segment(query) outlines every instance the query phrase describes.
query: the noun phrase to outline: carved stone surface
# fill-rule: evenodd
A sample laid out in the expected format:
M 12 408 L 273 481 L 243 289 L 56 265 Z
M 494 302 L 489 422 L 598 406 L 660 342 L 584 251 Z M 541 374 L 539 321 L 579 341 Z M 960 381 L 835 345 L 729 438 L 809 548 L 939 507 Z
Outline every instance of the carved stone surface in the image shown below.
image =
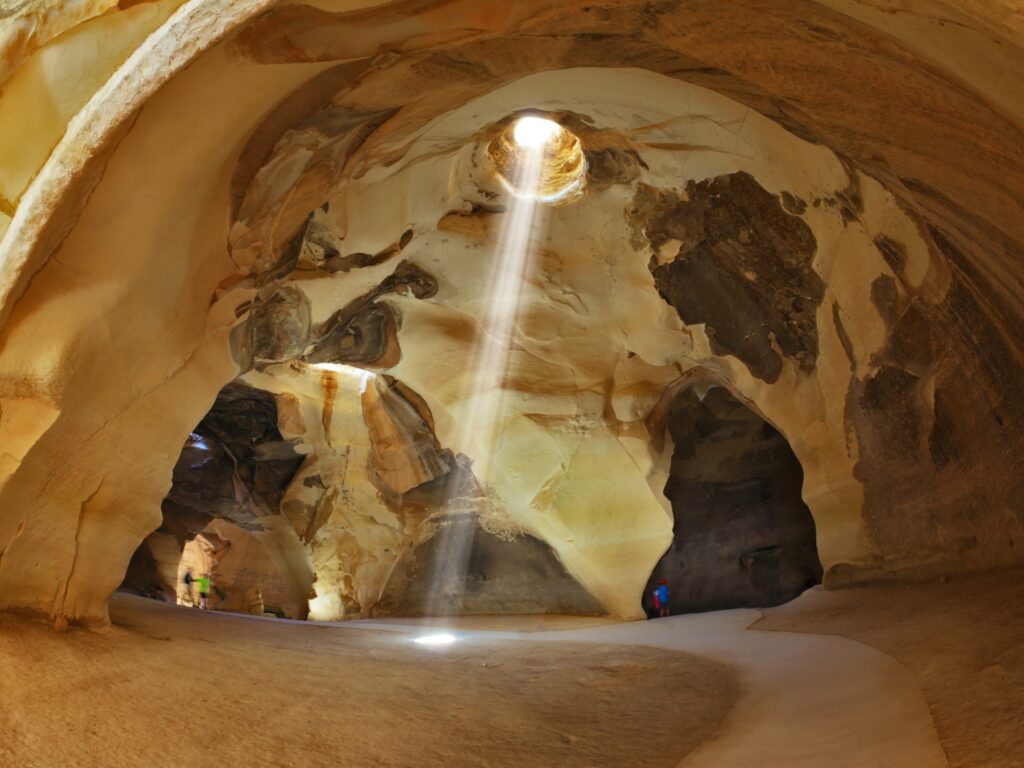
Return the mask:
M 5 79 L 0 101 L 0 237 L 0 605 L 69 621 L 100 621 L 133 551 L 156 528 L 183 442 L 222 388 L 242 373 L 279 398 L 278 429 L 310 451 L 271 519 L 292 569 L 316 568 L 324 617 L 375 603 L 413 529 L 449 514 L 438 476 L 451 458 L 487 530 L 513 530 L 549 545 L 568 574 L 613 615 L 638 616 L 647 576 L 673 537 L 666 483 L 671 460 L 649 428 L 677 393 L 696 380 L 724 383 L 780 431 L 803 466 L 803 498 L 814 518 L 825 584 L 947 574 L 1024 562 L 1024 351 L 1024 245 L 1019 202 L 1024 196 L 1024 74 L 1019 15 L 1006 2 L 905 3 L 773 0 L 728 4 L 602 0 L 592 2 L 459 0 L 366 7 L 328 0 L 314 6 L 258 0 L 206 3 L 43 3 L 19 3 L 1 40 Z M 487 146 L 530 102 L 578 136 L 590 171 L 577 196 L 538 211 L 518 287 L 498 278 L 524 220 L 486 162 Z M 229 484 L 229 441 L 212 448 L 210 488 L 181 486 L 200 511 L 180 529 L 195 532 L 214 510 L 252 527 L 257 492 L 276 496 L 283 474 L 241 470 Z M 399 386 L 435 439 L 408 413 L 375 423 L 372 445 L 360 399 L 314 368 L 348 363 Z M 518 301 L 483 394 L 473 391 L 496 309 Z M 252 467 L 286 461 L 280 441 L 268 439 Z M 391 430 L 417 435 L 400 451 Z M 205 461 L 193 446 L 187 466 Z
M 234 381 L 221 391 L 207 416 L 196 426 L 175 466 L 171 488 L 163 503 L 163 530 L 174 534 L 181 544 L 201 531 L 213 519 L 229 520 L 243 527 L 259 527 L 258 518 L 276 515 L 283 494 L 303 460 L 282 437 L 277 426 L 277 410 L 274 395 Z

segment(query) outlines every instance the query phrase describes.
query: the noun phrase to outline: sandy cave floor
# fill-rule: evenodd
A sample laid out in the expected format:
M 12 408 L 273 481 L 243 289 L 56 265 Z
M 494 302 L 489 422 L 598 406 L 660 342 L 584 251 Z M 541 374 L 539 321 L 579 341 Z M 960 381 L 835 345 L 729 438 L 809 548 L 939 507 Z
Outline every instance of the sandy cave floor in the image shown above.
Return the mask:
M 61 637 L 47 625 L 0 616 L 0 765 L 26 768 L 152 766 L 183 768 L 250 766 L 367 766 L 523 766 L 672 766 L 717 729 L 738 695 L 735 675 L 724 664 L 672 651 L 586 644 L 536 643 L 480 638 L 442 650 L 423 650 L 402 633 L 310 624 L 285 623 L 179 608 L 118 593 L 111 602 L 113 628 L 104 634 L 77 630 Z
M 779 630 L 834 635 L 855 640 L 890 655 L 911 671 L 924 695 L 951 768 L 1019 768 L 1024 765 L 1024 568 L 925 584 L 892 584 L 838 591 L 813 590 L 788 605 L 765 612 L 765 618 L 755 625 L 757 630 Z
M 815 589 L 785 606 L 765 611 L 740 610 L 623 624 L 555 617 L 357 622 L 343 626 L 293 623 L 179 609 L 119 593 L 112 601 L 113 629 L 103 633 L 74 631 L 62 636 L 40 623 L 0 615 L 0 766 L 347 766 L 531 766 L 728 768 L 732 766 L 857 768 L 1004 767 L 1024 765 L 1024 570 L 943 583 L 880 586 L 832 592 Z M 424 650 L 410 642 L 427 627 L 444 625 L 459 634 L 461 642 L 444 650 Z

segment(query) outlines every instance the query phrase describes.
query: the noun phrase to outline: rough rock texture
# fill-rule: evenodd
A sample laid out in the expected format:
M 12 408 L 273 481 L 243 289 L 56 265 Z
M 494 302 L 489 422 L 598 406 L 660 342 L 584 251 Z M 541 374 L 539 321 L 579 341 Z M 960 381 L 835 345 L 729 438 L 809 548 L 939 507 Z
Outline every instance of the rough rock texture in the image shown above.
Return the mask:
M 1024 70 L 1019 17 L 1003 2 L 768 0 L 754 4 L 599 0 L 592 2 L 457 0 L 366 9 L 356 0 L 278 6 L 269 0 L 200 3 L 144 3 L 82 23 L 78 48 L 66 34 L 28 56 L 4 84 L 0 114 L 14 137 L 0 163 L 5 232 L 0 253 L 0 607 L 47 613 L 57 621 L 98 620 L 138 544 L 155 529 L 182 443 L 225 385 L 251 366 L 263 389 L 294 398 L 315 452 L 285 493 L 278 524 L 293 568 L 303 568 L 303 547 L 321 536 L 324 556 L 316 568 L 326 616 L 377 600 L 407 536 L 402 510 L 369 472 L 370 439 L 343 446 L 341 436 L 367 432 L 361 408 L 342 409 L 301 365 L 350 361 L 407 386 L 440 446 L 459 457 L 475 514 L 548 544 L 569 574 L 613 614 L 638 616 L 644 584 L 673 534 L 665 488 L 671 457 L 648 426 L 659 404 L 695 378 L 726 384 L 785 436 L 804 471 L 803 498 L 814 517 L 825 584 L 992 567 L 1024 558 L 1020 478 L 1024 443 L 1024 280 L 1019 202 L 1024 195 Z M 541 109 L 572 129 L 592 164 L 591 181 L 570 202 L 531 213 L 528 228 L 481 158 L 499 128 L 523 109 Z M 517 308 L 484 393 L 477 365 L 498 306 L 513 295 Z M 495 297 L 504 258 L 515 230 L 527 238 L 522 286 Z M 387 475 L 394 458 L 381 448 L 376 459 Z M 409 478 L 432 464 L 409 458 Z M 642 216 L 636 200 L 653 200 L 652 216 Z
M 113 627 L 108 632 L 59 635 L 40 623 L 0 614 L 0 676 L 4 687 L 0 764 L 37 768 L 91 763 L 109 768 L 152 766 L 245 766 L 269 768 L 295 763 L 311 768 L 334 768 L 340 763 L 362 767 L 383 763 L 398 768 L 468 768 L 481 765 L 528 765 L 532 768 L 672 768 L 717 732 L 742 692 L 734 668 L 703 656 L 658 648 L 516 639 L 470 642 L 440 653 L 414 645 L 410 637 L 391 632 L 265 622 L 183 609 L 118 593 L 111 604 Z M 245 738 L 183 738 L 183 724 L 169 713 L 191 712 L 203 701 L 223 733 L 245 733 Z M 266 721 L 253 728 L 255 712 L 267 712 Z
M 186 571 L 194 576 L 209 574 L 212 583 L 208 603 L 210 609 L 301 619 L 306 618 L 311 584 L 296 578 L 267 541 L 225 520 L 214 520 L 186 546 L 176 571 L 177 602 L 187 605 L 198 605 L 196 587 L 188 588 L 183 584 Z
M 772 383 L 781 375 L 783 355 L 796 361 L 803 373 L 813 372 L 818 352 L 816 314 L 824 294 L 824 283 L 813 268 L 816 245 L 811 228 L 799 217 L 783 210 L 784 202 L 761 187 L 750 174 L 742 172 L 699 183 L 689 181 L 682 200 L 672 192 L 662 193 L 643 187 L 633 205 L 643 220 L 644 234 L 657 255 L 653 273 L 659 293 L 676 309 L 685 324 L 704 324 L 713 353 L 738 356 L 754 376 Z M 678 249 L 674 257 L 664 254 L 670 240 Z
M 663 578 L 668 581 L 672 613 L 779 605 L 821 581 L 822 570 L 816 551 L 814 522 L 801 497 L 802 470 L 783 436 L 720 386 L 705 392 L 688 389 L 676 397 L 666 425 L 675 447 L 665 494 L 671 502 L 675 519 L 673 544 L 655 567 L 645 593 L 645 605 L 653 611 L 651 592 Z
M 549 546 L 532 536 L 489 532 L 471 514 L 440 519 L 432 536 L 406 552 L 396 565 L 374 614 L 382 615 L 534 614 L 539 613 L 599 615 L 605 610 L 567 573 Z
M 212 408 L 191 433 L 174 468 L 171 488 L 162 505 L 164 521 L 161 530 L 176 536 L 181 544 L 205 528 L 212 519 L 226 519 L 243 526 L 260 528 L 258 519 L 278 514 L 281 498 L 304 459 L 295 452 L 293 445 L 283 439 L 277 427 L 278 415 L 274 395 L 234 381 L 220 391 Z
M 121 589 L 155 599 L 175 601 L 177 596 L 177 569 L 181 559 L 181 550 L 172 538 L 174 556 L 171 563 L 159 561 L 158 554 L 150 544 L 150 540 L 162 534 L 151 534 L 140 546 L 132 556 L 125 574 Z
M 355 618 L 372 615 L 419 615 L 435 613 L 604 613 L 602 606 L 568 573 L 550 547 L 504 520 L 497 524 L 494 510 L 464 458 L 459 460 L 440 445 L 432 427 L 430 411 L 414 392 L 397 381 L 346 366 L 322 368 L 302 365 L 272 368 L 245 376 L 247 381 L 278 391 L 281 429 L 308 452 L 306 460 L 286 492 L 280 509 L 306 547 L 315 580 L 310 616 L 315 619 Z

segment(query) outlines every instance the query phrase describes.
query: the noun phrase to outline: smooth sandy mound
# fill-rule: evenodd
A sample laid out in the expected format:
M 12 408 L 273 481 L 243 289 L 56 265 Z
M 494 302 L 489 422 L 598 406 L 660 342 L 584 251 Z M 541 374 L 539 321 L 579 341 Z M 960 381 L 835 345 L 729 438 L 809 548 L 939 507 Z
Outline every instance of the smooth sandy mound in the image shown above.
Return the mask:
M 113 629 L 105 633 L 74 631 L 62 636 L 45 625 L 0 616 L 0 765 L 26 768 L 63 766 L 294 767 L 472 766 L 534 768 L 673 766 L 717 729 L 738 695 L 735 676 L 728 667 L 694 655 L 647 648 L 499 640 L 471 640 L 441 651 L 420 649 L 405 635 L 382 631 L 263 621 L 176 608 L 120 594 L 112 602 Z
M 1024 764 L 1024 570 L 1017 569 L 943 583 L 885 585 L 831 592 L 814 590 L 788 605 L 770 611 L 755 627 L 760 630 L 779 630 L 835 635 L 859 641 L 891 655 L 915 674 L 926 699 L 951 768 L 1018 768 Z

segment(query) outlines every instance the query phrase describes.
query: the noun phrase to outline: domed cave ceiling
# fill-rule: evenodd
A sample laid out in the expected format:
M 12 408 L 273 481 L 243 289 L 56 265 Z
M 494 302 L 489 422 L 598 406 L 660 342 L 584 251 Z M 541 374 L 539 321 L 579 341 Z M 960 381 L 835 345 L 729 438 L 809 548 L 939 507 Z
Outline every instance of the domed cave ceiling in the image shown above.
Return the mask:
M 157 555 L 224 520 L 255 536 L 298 592 L 309 591 L 312 619 L 385 614 L 547 611 L 642 616 L 645 588 L 682 546 L 681 594 L 718 577 L 721 595 L 688 594 L 687 609 L 778 601 L 823 578 L 825 586 L 1015 562 L 1021 559 L 1021 229 L 1007 184 L 1018 184 L 1024 153 L 1019 114 L 929 62 L 910 32 L 900 41 L 826 3 L 780 3 L 721 11 L 690 3 L 519 3 L 501 9 L 455 2 L 347 12 L 301 5 L 275 7 L 242 23 L 151 98 L 107 155 L 71 226 L 9 315 L 0 360 L 5 429 L 18 431 L 0 485 L 0 535 L 0 579 L 8 604 L 86 618 L 97 614 L 140 539 Z M 551 118 L 578 139 L 587 171 L 563 200 L 523 202 L 502 185 L 490 150 L 524 114 Z M 680 401 L 725 419 L 728 440 L 753 440 L 697 492 L 683 487 Z M 759 483 L 767 466 L 785 492 L 751 491 L 759 531 L 743 544 L 713 534 L 738 518 L 725 493 L 703 533 L 679 540 L 681 520 L 700 521 L 702 493 L 717 483 Z M 764 584 L 764 557 L 799 565 L 751 598 L 751 583 Z M 52 353 L 25 372 L 28 338 L 53 336 Z M 527 253 L 512 289 L 501 280 L 508 250 Z M 144 167 L 159 199 L 129 199 Z M 499 325 L 508 336 L 481 378 L 481 350 L 493 348 Z M 206 115 L 202 135 L 182 139 L 190 115 Z M 46 470 L 59 455 L 73 471 L 58 479 Z M 64 318 L 37 311 L 60 300 L 70 309 Z M 178 141 L 191 168 L 165 154 Z M 715 558 L 740 570 L 723 578 Z M 48 565 L 30 565 L 49 547 Z M 87 328 L 99 316 L 102 339 Z

